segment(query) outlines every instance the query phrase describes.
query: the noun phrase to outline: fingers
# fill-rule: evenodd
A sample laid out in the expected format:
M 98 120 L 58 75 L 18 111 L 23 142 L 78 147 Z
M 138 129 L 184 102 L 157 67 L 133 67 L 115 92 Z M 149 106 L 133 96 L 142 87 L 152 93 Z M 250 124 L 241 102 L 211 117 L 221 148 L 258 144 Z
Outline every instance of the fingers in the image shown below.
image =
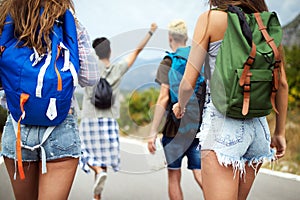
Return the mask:
M 151 154 L 154 154 L 156 150 L 156 146 L 154 141 L 153 140 L 149 140 L 148 143 L 148 149 Z
M 176 118 L 182 118 L 184 115 L 186 109 L 185 108 L 183 109 L 182 110 L 179 104 L 180 103 L 177 103 L 173 105 L 172 110 Z
M 153 33 L 157 28 L 158 27 L 156 23 L 152 23 L 151 26 L 151 28 L 150 28 Z
M 273 136 L 271 140 L 271 145 L 270 143 L 271 148 L 275 149 L 276 153 L 275 156 L 276 154 L 276 159 L 280 159 L 280 158 L 284 157 L 286 150 L 286 142 L 285 137 L 281 136 Z
M 282 149 L 276 149 L 276 158 L 279 159 L 283 157 L 284 157 L 285 153 L 285 149 L 284 148 Z

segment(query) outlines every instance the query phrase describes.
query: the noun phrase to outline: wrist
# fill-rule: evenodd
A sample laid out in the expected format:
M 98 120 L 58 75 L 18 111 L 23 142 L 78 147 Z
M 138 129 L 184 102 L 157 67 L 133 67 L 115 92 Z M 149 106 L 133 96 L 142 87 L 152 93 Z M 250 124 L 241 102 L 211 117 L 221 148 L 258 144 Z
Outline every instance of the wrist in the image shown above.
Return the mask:
M 153 31 L 149 30 L 148 32 L 151 37 L 153 35 Z

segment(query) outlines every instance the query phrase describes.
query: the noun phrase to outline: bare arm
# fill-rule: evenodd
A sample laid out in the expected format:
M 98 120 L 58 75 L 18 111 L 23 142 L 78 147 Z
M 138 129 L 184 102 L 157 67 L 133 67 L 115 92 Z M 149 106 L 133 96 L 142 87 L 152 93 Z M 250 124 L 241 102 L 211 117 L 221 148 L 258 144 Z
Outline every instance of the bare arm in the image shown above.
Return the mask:
M 151 153 L 154 153 L 156 150 L 155 144 L 155 140 L 157 136 L 158 132 L 158 128 L 160 124 L 167 107 L 169 102 L 169 85 L 163 84 L 162 84 L 160 89 L 160 93 L 157 101 L 156 104 L 154 112 L 153 120 L 150 131 L 150 137 L 148 141 L 148 148 Z
M 157 25 L 154 23 L 152 23 L 150 29 L 150 30 L 139 44 L 134 51 L 130 54 L 129 55 L 126 59 L 127 64 L 128 62 L 128 67 L 131 67 L 139 54 L 143 49 L 146 45 L 150 39 L 152 35 L 156 30 L 157 29 Z
M 184 109 L 190 98 L 193 93 L 193 89 L 195 86 L 198 77 L 202 69 L 203 64 L 207 53 L 208 47 L 210 42 L 214 42 L 223 39 L 227 26 L 227 13 L 222 11 L 207 11 L 200 16 L 197 22 L 194 33 L 193 38 L 191 49 L 186 68 L 183 78 L 180 84 L 179 93 L 179 102 L 173 106 L 173 111 L 176 117 L 178 118 L 182 117 L 184 113 Z
M 208 17 L 207 13 L 200 16 L 197 22 L 194 33 L 191 49 L 188 60 L 184 75 L 180 84 L 179 91 L 178 96 L 179 94 L 179 99 L 177 104 L 174 104 L 173 109 L 174 114 L 177 118 L 181 118 L 184 113 L 184 109 L 190 98 L 193 93 L 193 89 L 195 86 L 198 77 L 200 73 L 206 56 L 208 43 L 209 43 L 209 34 L 206 34 L 208 30 L 205 28 L 203 28 L 208 26 L 207 21 L 207 17 Z
M 276 154 L 277 158 L 280 158 L 284 156 L 286 150 L 285 129 L 286 120 L 288 103 L 288 87 L 285 70 L 284 66 L 284 62 L 282 62 L 280 67 L 281 71 L 281 78 L 279 84 L 279 88 L 277 92 L 275 102 L 276 100 L 276 107 L 278 111 L 278 114 L 276 114 L 276 123 L 274 135 L 273 135 L 271 143 L 271 147 L 276 148 Z M 283 55 L 282 47 L 280 47 L 280 50 Z

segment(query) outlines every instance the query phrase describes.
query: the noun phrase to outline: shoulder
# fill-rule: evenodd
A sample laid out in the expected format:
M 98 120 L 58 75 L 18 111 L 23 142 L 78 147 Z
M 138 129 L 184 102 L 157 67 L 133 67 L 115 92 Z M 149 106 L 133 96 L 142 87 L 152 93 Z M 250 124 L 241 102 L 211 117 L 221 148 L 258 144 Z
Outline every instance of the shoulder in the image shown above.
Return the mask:
M 166 55 L 160 63 L 160 66 L 163 65 L 171 67 L 172 61 L 171 57 L 169 56 L 171 55 Z
M 200 38 L 200 41 L 202 37 L 203 37 L 207 39 L 207 41 L 212 42 L 222 39 L 226 30 L 227 26 L 227 13 L 223 11 L 215 10 L 209 10 L 200 15 L 197 22 L 197 30 Z

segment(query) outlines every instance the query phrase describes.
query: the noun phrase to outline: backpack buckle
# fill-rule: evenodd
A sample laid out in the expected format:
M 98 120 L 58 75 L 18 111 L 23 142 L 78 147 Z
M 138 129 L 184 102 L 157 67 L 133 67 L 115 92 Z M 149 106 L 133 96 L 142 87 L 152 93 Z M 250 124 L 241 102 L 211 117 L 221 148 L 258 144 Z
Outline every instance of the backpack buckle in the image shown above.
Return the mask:
M 279 68 L 281 61 L 280 59 L 279 61 L 275 61 L 273 65 L 274 67 L 274 69 Z
M 243 93 L 247 92 L 248 94 L 251 90 L 251 83 L 247 84 L 245 83 L 243 86 Z
M 63 25 L 63 21 L 59 19 L 56 19 L 54 23 L 59 27 Z
M 251 67 L 255 61 L 255 58 L 250 56 L 249 56 L 246 61 L 244 65 L 246 64 L 250 66 Z

